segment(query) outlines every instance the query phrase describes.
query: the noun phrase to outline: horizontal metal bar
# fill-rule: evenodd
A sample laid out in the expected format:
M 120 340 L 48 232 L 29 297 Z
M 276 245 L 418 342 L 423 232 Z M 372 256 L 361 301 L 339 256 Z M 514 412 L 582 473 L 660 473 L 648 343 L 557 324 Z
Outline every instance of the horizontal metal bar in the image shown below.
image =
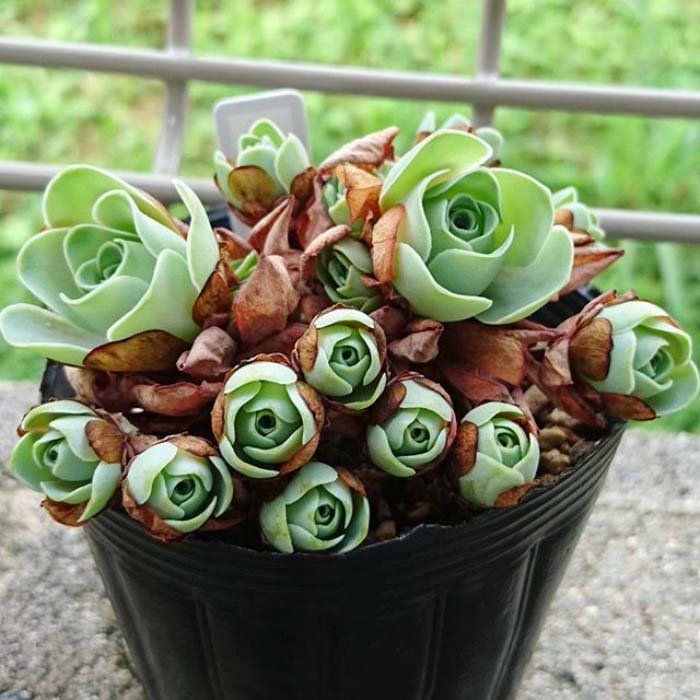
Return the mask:
M 53 176 L 65 166 L 44 165 L 22 162 L 14 162 L 0 161 L 0 189 L 27 191 L 41 191 Z M 173 177 L 165 175 L 112 170 L 114 174 L 149 193 L 164 203 L 179 201 L 179 197 L 173 185 Z M 180 177 L 183 181 L 193 188 L 203 202 L 207 204 L 221 204 L 222 197 L 212 180 L 194 178 Z
M 700 216 L 692 215 L 611 209 L 600 209 L 596 212 L 601 216 L 601 223 L 611 238 L 632 239 L 643 241 L 668 241 L 700 244 Z M 60 170 L 62 166 L 50 166 L 19 162 L 0 162 L 0 189 L 35 191 L 42 190 L 50 179 Z M 169 203 L 180 200 L 173 186 L 171 177 L 153 174 L 118 171 L 113 172 L 164 202 Z M 212 181 L 204 179 L 181 178 L 193 188 L 203 202 L 207 204 L 221 204 L 222 198 Z
M 700 117 L 700 92 L 516 80 L 488 80 L 447 75 L 318 65 L 287 62 L 174 55 L 165 51 L 133 49 L 87 44 L 52 42 L 30 39 L 0 38 L 0 63 L 76 69 L 138 75 L 165 80 L 191 80 L 266 87 L 288 87 L 323 92 L 444 101 L 468 102 L 477 105 L 505 106 L 534 109 L 627 114 L 667 117 Z
M 700 244 L 700 215 L 613 209 L 597 209 L 603 227 L 611 238 L 628 239 L 643 241 L 662 241 L 683 243 Z

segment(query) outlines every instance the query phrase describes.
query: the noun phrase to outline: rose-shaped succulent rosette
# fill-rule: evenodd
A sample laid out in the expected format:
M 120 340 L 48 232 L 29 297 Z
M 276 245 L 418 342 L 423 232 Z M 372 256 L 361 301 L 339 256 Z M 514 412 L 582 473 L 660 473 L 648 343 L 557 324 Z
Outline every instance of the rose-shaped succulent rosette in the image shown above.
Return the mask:
M 175 540 L 197 530 L 222 529 L 236 523 L 240 518 L 226 517 L 234 499 L 234 482 L 228 467 L 215 450 L 206 440 L 186 435 L 180 435 L 151 445 L 134 457 L 129 464 L 123 486 L 123 503 L 130 514 L 145 525 L 151 534 L 163 540 Z
M 553 205 L 556 211 L 556 218 L 566 225 L 573 232 L 585 235 L 594 241 L 598 242 L 605 238 L 605 232 L 601 227 L 598 215 L 579 200 L 578 191 L 573 187 L 567 187 L 552 194 Z
M 463 320 L 472 317 L 489 324 L 504 324 L 523 319 L 541 307 L 568 283 L 572 271 L 573 245 L 567 231 L 554 223 L 554 211 L 549 190 L 529 176 L 512 170 L 482 167 L 493 155 L 491 146 L 473 134 L 456 130 L 439 130 L 416 145 L 393 166 L 384 183 L 380 199 L 383 215 L 374 228 L 372 237 L 375 277 L 381 282 L 391 282 L 417 314 L 444 322 Z
M 393 379 L 375 407 L 372 421 L 367 430 L 367 444 L 370 461 L 377 467 L 397 477 L 411 477 L 420 472 L 424 473 L 441 462 L 452 445 L 456 429 L 456 419 L 450 396 L 437 384 L 416 373 L 405 373 Z
M 192 217 L 187 239 L 164 207 L 146 194 L 102 170 L 87 166 L 70 166 L 56 175 L 46 188 L 42 205 L 47 229 L 30 238 L 18 254 L 17 265 L 20 280 L 48 309 L 26 303 L 7 307 L 0 315 L 0 330 L 11 345 L 32 350 L 61 363 L 110 370 L 152 370 L 169 368 L 200 330 L 192 318 L 192 306 L 219 261 L 219 249 L 205 211 L 193 192 L 183 183 L 176 185 Z M 113 345 L 130 338 L 131 351 L 125 354 Z
M 504 142 L 504 138 L 500 131 L 492 127 L 485 126 L 485 127 L 474 128 L 469 120 L 463 115 L 459 113 L 455 113 L 450 116 L 440 125 L 439 129 L 446 129 L 463 130 L 471 133 L 475 133 L 478 137 L 487 142 L 492 149 L 492 160 L 496 160 L 500 159 L 502 153 Z M 430 109 L 425 114 L 419 125 L 416 135 L 416 140 L 422 140 L 438 129 L 436 113 Z
M 471 503 L 484 507 L 497 506 L 499 497 L 503 493 L 532 482 L 535 478 L 539 462 L 540 451 L 538 442 L 530 427 L 522 410 L 515 405 L 498 402 L 488 402 L 473 409 L 467 413 L 459 427 L 452 458 L 452 466 L 461 496 Z
M 112 498 L 121 478 L 121 449 L 123 440 L 117 428 L 101 418 L 90 408 L 76 401 L 62 400 L 43 404 L 32 409 L 26 414 L 18 430 L 22 437 L 12 452 L 9 462 L 10 472 L 28 487 L 45 495 L 47 509 L 51 515 L 65 524 L 80 525 L 103 510 Z
M 633 299 L 604 306 L 593 319 L 581 327 L 573 336 L 569 349 L 569 356 L 575 379 L 594 389 L 602 398 L 605 409 L 609 414 L 623 418 L 650 420 L 681 410 L 697 398 L 700 384 L 697 367 L 692 360 L 692 340 L 661 307 L 646 301 Z
M 371 255 L 367 246 L 361 241 L 349 235 L 339 240 L 326 246 L 317 258 L 315 268 L 316 276 L 323 286 L 325 292 L 332 302 L 354 307 L 366 313 L 370 313 L 382 305 L 384 295 L 376 285 L 368 284 L 373 272 Z
M 221 152 L 216 152 L 214 158 L 217 184 L 228 202 L 237 209 L 252 214 L 256 213 L 249 209 L 253 202 L 269 211 L 279 197 L 294 192 L 294 179 L 310 167 L 309 157 L 300 139 L 294 134 L 290 133 L 285 136 L 271 119 L 262 118 L 253 123 L 248 131 L 240 136 L 238 144 L 238 155 L 234 166 Z
M 370 509 L 362 484 L 347 471 L 314 461 L 306 464 L 294 476 L 284 490 L 276 499 L 262 504 L 259 517 L 262 534 L 269 544 L 281 552 L 325 552 L 344 553 L 355 549 L 368 536 Z
M 373 405 L 384 390 L 387 380 L 385 367 L 386 355 L 386 340 L 382 329 L 370 316 L 356 309 L 339 306 L 335 306 L 324 311 L 314 318 L 308 329 L 295 345 L 294 357 L 307 383 L 332 402 L 352 411 L 361 411 Z
M 260 355 L 233 369 L 228 376 L 222 392 L 217 399 L 212 415 L 212 429 L 223 457 L 236 472 L 253 479 L 270 479 L 296 471 L 313 456 L 320 438 L 320 432 L 325 420 L 325 413 L 321 399 L 313 389 L 302 381 L 283 355 Z

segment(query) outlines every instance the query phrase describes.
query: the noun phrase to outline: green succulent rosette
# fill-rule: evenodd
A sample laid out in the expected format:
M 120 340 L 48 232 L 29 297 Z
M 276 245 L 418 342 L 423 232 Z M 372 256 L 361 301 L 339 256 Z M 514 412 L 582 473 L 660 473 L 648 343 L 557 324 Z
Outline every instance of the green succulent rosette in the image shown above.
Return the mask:
M 361 411 L 373 405 L 382 393 L 387 381 L 385 366 L 386 358 L 386 340 L 382 329 L 371 317 L 359 310 L 342 306 L 334 306 L 322 312 L 314 318 L 307 330 L 296 343 L 293 356 L 307 383 L 333 404 L 352 411 Z
M 378 287 L 367 283 L 373 273 L 372 259 L 369 249 L 362 241 L 348 235 L 326 246 L 316 260 L 316 276 L 321 283 L 326 294 L 333 303 L 347 305 L 369 314 L 383 304 L 384 295 Z
M 261 506 L 259 518 L 262 534 L 271 546 L 283 553 L 302 552 L 323 552 L 346 553 L 358 547 L 366 538 L 369 530 L 370 509 L 362 484 L 348 472 L 321 462 L 314 461 L 306 464 L 294 476 L 279 496 Z
M 347 195 L 347 189 L 335 174 L 323 185 L 322 192 L 323 202 L 331 219 L 335 225 L 350 225 L 351 216 L 346 197 Z
M 570 279 L 573 261 L 573 245 L 566 228 L 554 225 L 554 210 L 549 190 L 530 176 L 513 170 L 483 167 L 494 155 L 487 142 L 466 131 L 448 129 L 435 132 L 417 144 L 396 163 L 387 176 L 381 192 L 380 204 L 383 215 L 373 230 L 375 275 L 379 281 L 391 281 L 398 292 L 407 299 L 415 313 L 442 322 L 452 322 L 474 317 L 487 324 L 504 324 L 523 319 L 547 303 Z
M 123 484 L 123 503 L 130 515 L 141 522 L 152 535 L 165 541 L 176 540 L 197 530 L 220 529 L 231 526 L 241 519 L 230 512 L 235 493 L 235 485 L 228 467 L 215 450 L 206 440 L 188 435 L 181 435 L 151 444 L 130 461 Z
M 633 299 L 604 306 L 593 319 L 575 332 L 570 344 L 569 357 L 576 379 L 591 388 L 601 396 L 606 410 L 609 414 L 624 418 L 648 420 L 667 415 L 683 409 L 697 398 L 700 387 L 698 369 L 692 359 L 692 339 L 661 307 L 646 301 Z
M 43 200 L 43 213 L 47 229 L 30 238 L 18 254 L 17 267 L 20 280 L 47 308 L 25 303 L 9 306 L 0 313 L 0 330 L 9 344 L 30 350 L 64 364 L 83 365 L 91 352 L 104 345 L 154 331 L 161 332 L 157 343 L 152 345 L 166 360 L 148 357 L 151 366 L 142 366 L 147 356 L 132 352 L 129 369 L 165 369 L 200 330 L 191 317 L 194 303 L 219 260 L 219 249 L 204 209 L 194 193 L 183 183 L 175 184 L 192 217 L 187 239 L 164 207 L 144 193 L 111 174 L 94 167 L 78 165 L 65 168 L 47 186 Z M 87 360 L 96 369 L 127 369 L 94 364 Z
M 370 460 L 375 466 L 396 477 L 411 477 L 420 472 L 425 473 L 442 461 L 452 445 L 456 429 L 456 419 L 450 396 L 437 384 L 416 373 L 404 373 L 393 379 L 375 407 L 372 420 L 367 430 L 367 447 Z
M 245 209 L 245 187 L 241 187 L 242 182 L 235 174 L 232 181 L 231 176 L 235 169 L 254 168 L 265 173 L 269 179 L 264 182 L 265 199 L 274 199 L 292 192 L 294 179 L 310 167 L 310 159 L 303 144 L 295 134 L 290 133 L 285 136 L 275 123 L 268 119 L 262 118 L 252 124 L 248 131 L 240 136 L 238 144 L 238 155 L 234 166 L 220 151 L 215 152 L 214 161 L 217 183 L 228 202 L 238 209 Z M 255 184 L 262 185 L 257 180 Z
M 31 409 L 25 416 L 18 430 L 21 438 L 13 450 L 9 462 L 10 472 L 19 480 L 33 490 L 43 493 L 47 500 L 45 504 L 49 513 L 64 524 L 80 525 L 101 512 L 110 503 L 121 478 L 121 452 L 122 440 L 117 428 L 83 404 L 72 400 L 61 400 L 43 404 Z M 109 436 L 109 442 L 105 443 L 104 437 Z
M 540 450 L 536 436 L 531 430 L 522 409 L 514 405 L 498 402 L 489 402 L 476 407 L 466 414 L 459 426 L 452 459 L 452 465 L 460 494 L 468 502 L 484 507 L 499 505 L 499 496 L 533 481 L 538 469 Z
M 224 459 L 239 474 L 254 479 L 270 479 L 296 471 L 313 456 L 320 438 L 320 432 L 325 420 L 325 413 L 321 399 L 313 389 L 302 381 L 283 355 L 259 355 L 235 368 L 228 375 L 223 389 L 216 402 L 212 415 L 212 429 Z
M 421 140 L 429 135 L 438 129 L 444 129 L 463 130 L 469 132 L 475 133 L 478 137 L 487 142 L 492 149 L 492 160 L 499 160 L 502 154 L 504 143 L 504 138 L 500 131 L 492 127 L 484 127 L 474 128 L 469 120 L 463 115 L 459 113 L 451 114 L 438 128 L 436 115 L 434 111 L 430 110 L 425 113 L 419 125 L 416 134 L 416 140 Z
M 587 234 L 593 241 L 598 242 L 605 238 L 605 232 L 601 227 L 598 215 L 587 206 L 579 200 L 578 190 L 571 186 L 560 190 L 552 194 L 552 199 L 556 214 L 556 219 L 570 230 L 577 233 Z

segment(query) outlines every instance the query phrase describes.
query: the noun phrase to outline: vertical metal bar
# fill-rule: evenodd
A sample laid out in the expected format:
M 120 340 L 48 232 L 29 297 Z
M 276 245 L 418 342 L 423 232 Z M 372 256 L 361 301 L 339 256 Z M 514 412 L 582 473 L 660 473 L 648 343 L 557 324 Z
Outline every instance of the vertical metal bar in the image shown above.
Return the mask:
M 184 147 L 184 140 L 188 106 L 188 80 L 168 80 L 166 93 L 163 118 L 159 142 L 154 160 L 154 172 L 164 174 L 176 174 L 179 169 Z M 192 31 L 194 7 L 194 0 L 171 0 L 168 30 L 167 51 L 176 54 L 190 54 L 192 46 Z
M 502 36 L 505 19 L 506 7 L 506 0 L 484 0 L 480 35 L 476 63 L 476 72 L 477 80 L 488 81 L 497 79 L 500 72 Z M 476 103 L 474 111 L 474 122 L 477 127 L 492 124 L 494 112 L 494 104 Z

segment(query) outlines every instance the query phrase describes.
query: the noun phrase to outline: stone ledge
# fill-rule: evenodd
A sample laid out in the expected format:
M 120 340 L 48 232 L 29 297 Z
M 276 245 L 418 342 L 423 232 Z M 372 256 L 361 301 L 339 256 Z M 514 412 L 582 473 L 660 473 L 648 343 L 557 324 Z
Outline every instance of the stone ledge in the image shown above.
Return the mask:
M 692 700 L 700 696 L 700 609 L 697 595 L 700 540 L 700 437 L 631 431 L 625 437 L 607 483 L 555 601 L 518 698 L 522 700 Z M 36 387 L 29 383 L 0 383 L 0 590 L 0 700 L 146 700 L 130 668 L 123 641 L 80 531 L 54 525 L 38 506 L 38 497 L 15 483 L 5 472 L 4 464 L 14 441 L 14 429 L 24 411 L 37 399 Z

